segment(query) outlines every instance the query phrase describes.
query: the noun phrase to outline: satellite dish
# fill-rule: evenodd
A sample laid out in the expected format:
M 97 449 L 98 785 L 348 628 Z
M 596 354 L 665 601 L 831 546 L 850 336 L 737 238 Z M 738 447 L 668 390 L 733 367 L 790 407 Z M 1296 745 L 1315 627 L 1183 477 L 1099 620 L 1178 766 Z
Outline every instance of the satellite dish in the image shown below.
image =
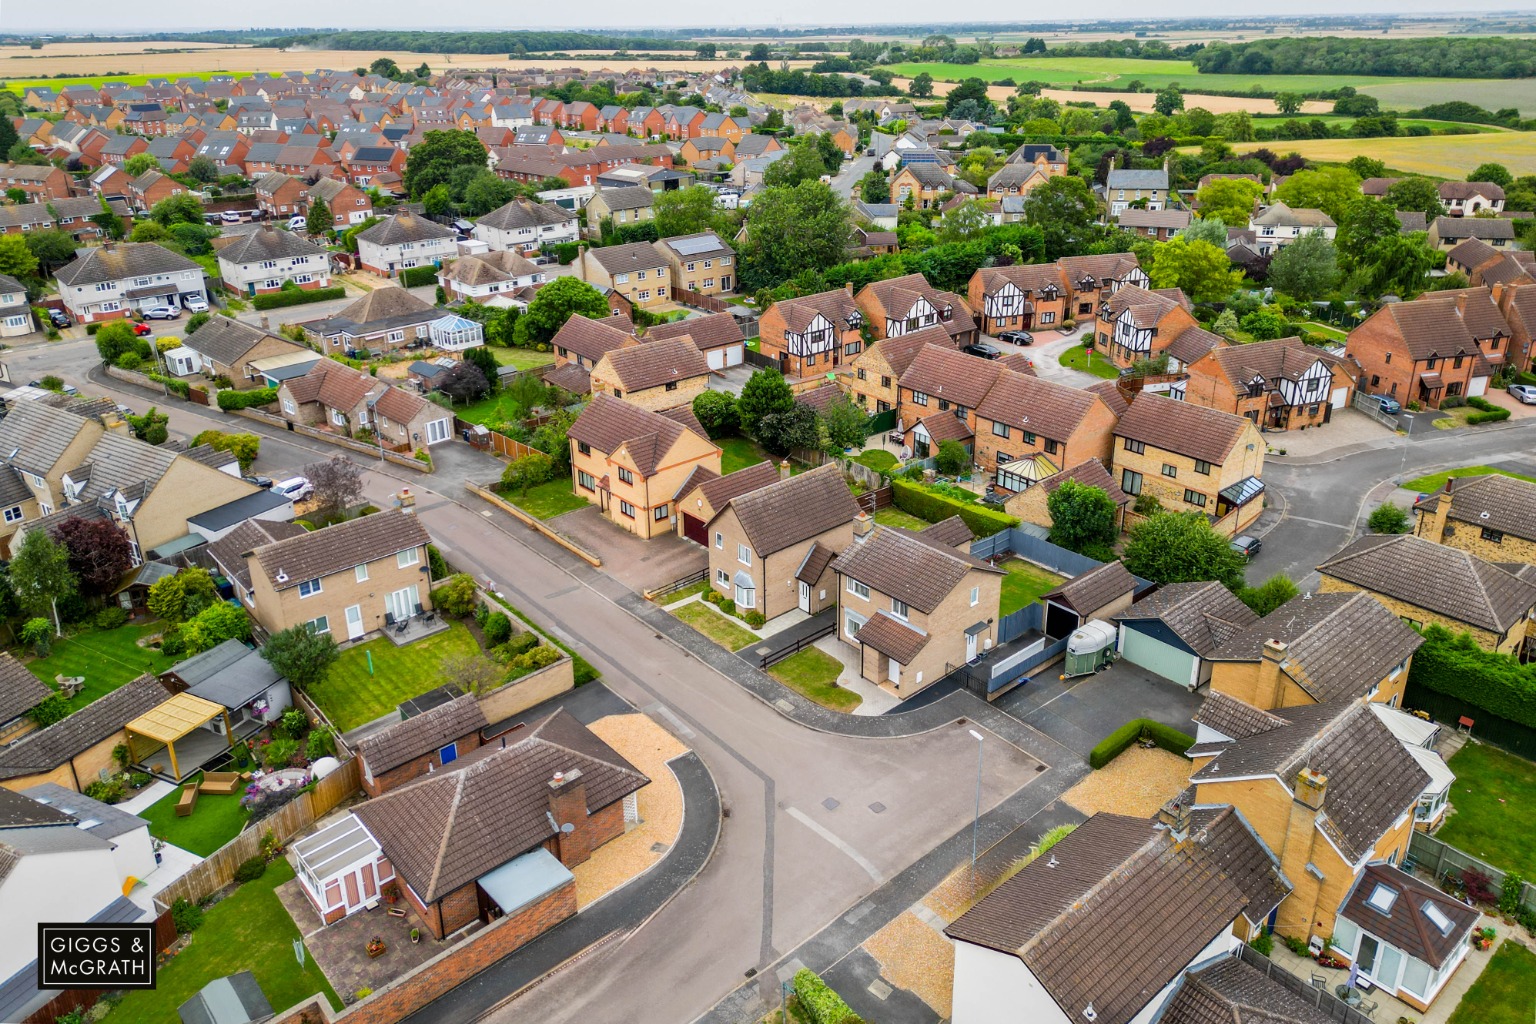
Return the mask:
M 560 831 L 565 834 L 569 834 L 575 831 L 575 827 L 573 823 L 565 823 L 560 826 Z

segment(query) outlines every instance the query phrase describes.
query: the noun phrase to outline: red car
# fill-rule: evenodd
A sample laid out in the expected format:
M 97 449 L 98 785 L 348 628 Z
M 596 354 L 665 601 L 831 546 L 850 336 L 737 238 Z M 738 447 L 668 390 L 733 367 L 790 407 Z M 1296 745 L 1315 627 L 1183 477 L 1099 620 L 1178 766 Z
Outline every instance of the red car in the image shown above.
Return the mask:
M 133 325 L 133 329 L 136 336 L 144 336 L 152 334 L 153 329 L 148 324 L 140 322 Z

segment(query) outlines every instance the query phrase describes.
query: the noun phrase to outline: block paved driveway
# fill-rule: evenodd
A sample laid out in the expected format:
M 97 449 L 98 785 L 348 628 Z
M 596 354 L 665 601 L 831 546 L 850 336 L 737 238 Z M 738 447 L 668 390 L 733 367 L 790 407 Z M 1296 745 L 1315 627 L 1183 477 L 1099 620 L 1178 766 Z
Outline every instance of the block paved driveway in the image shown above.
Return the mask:
M 1052 667 L 1047 678 L 1037 678 L 1007 693 L 993 705 L 1038 729 L 1085 758 L 1093 747 L 1109 734 L 1134 718 L 1149 718 L 1193 736 L 1196 728 L 1192 720 L 1208 692 L 1208 686 L 1195 694 L 1126 661 L 1117 662 L 1101 673 L 1065 680 L 1058 679 L 1060 665 Z
M 708 567 L 708 555 L 704 548 L 675 534 L 644 540 L 618 527 L 604 518 L 595 505 L 549 519 L 546 524 L 603 560 L 602 571 L 636 592 L 645 592 Z

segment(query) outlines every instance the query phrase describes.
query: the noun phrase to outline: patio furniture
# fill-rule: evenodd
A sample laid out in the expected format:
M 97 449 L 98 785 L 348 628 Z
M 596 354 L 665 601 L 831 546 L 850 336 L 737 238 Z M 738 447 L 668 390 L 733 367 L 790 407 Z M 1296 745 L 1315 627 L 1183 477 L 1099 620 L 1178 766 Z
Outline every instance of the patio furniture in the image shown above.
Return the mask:
M 198 791 L 221 795 L 229 795 L 235 793 L 242 786 L 240 774 L 235 772 L 207 772 L 204 776 Z
M 199 793 L 199 786 L 195 784 L 189 784 L 183 788 L 182 794 L 175 807 L 175 814 L 179 817 L 190 816 L 195 808 Z
M 64 695 L 66 699 L 71 699 L 82 690 L 85 676 L 74 676 L 68 677 L 56 674 L 55 679 L 59 692 Z
M 1374 1019 L 1374 1014 L 1378 1008 L 1379 1004 L 1375 1001 L 1368 1001 L 1362 999 L 1357 1009 L 1373 1019 Z
M 434 610 L 425 610 L 422 604 L 418 602 L 415 606 L 415 616 L 425 622 L 430 622 L 435 620 L 436 614 Z
M 410 627 L 410 619 L 406 618 L 398 621 L 394 628 L 395 635 L 401 635 L 407 632 Z
M 1335 987 L 1335 993 L 1338 998 L 1352 1008 L 1358 1008 L 1363 1000 L 1363 992 L 1347 984 L 1340 984 Z
M 1315 973 L 1311 973 L 1310 978 L 1310 983 L 1312 987 L 1326 990 L 1327 978 L 1323 975 Z
M 386 629 L 392 628 L 395 624 L 395 619 L 392 612 L 387 611 L 384 616 Z

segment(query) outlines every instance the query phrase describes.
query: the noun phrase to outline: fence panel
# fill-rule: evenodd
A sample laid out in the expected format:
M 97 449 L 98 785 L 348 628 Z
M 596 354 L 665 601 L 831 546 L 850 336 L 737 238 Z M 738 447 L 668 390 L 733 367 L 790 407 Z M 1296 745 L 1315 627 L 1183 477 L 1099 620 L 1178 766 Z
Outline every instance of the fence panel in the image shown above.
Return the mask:
M 1527 759 L 1536 759 L 1536 729 L 1503 718 L 1458 698 L 1436 692 L 1416 683 L 1410 679 L 1404 698 L 1404 705 L 1426 711 L 1437 721 L 1454 729 L 1461 716 L 1474 719 L 1473 735 L 1480 740 L 1509 751 Z
M 971 553 L 976 557 L 985 559 L 995 557 L 1007 551 L 1064 575 L 1075 577 L 1098 567 L 1104 563 L 1061 547 L 1017 528 L 1010 528 L 988 538 L 983 538 L 973 543 Z
M 764 368 L 778 369 L 780 365 L 779 359 L 775 356 L 750 349 L 744 349 L 744 360 L 746 364 Z
M 498 454 L 511 459 L 517 459 L 537 452 L 538 450 L 495 431 L 489 431 L 490 448 Z M 456 416 L 454 416 L 454 430 L 456 435 L 462 438 L 462 431 L 477 426 Z
M 1507 873 L 1426 833 L 1416 830 L 1410 836 L 1409 853 L 1418 866 L 1431 873 L 1437 879 L 1449 872 L 1459 874 L 1466 869 L 1472 869 L 1485 875 L 1492 881 L 1492 889 L 1500 891 Z M 1521 901 L 1526 908 L 1536 911 L 1536 884 L 1528 881 L 1522 885 Z
M 1019 610 L 999 617 L 997 624 L 999 643 L 1008 643 L 1032 629 L 1044 633 L 1044 604 L 1040 602 L 1033 602 Z
M 1384 412 L 1375 396 L 1369 395 L 1358 391 L 1354 394 L 1352 402 L 1353 407 L 1394 430 L 1398 428 L 1398 419 L 1396 415 Z
M 670 288 L 672 301 L 703 309 L 712 313 L 725 312 L 730 308 L 729 304 L 716 297 L 674 285 Z

